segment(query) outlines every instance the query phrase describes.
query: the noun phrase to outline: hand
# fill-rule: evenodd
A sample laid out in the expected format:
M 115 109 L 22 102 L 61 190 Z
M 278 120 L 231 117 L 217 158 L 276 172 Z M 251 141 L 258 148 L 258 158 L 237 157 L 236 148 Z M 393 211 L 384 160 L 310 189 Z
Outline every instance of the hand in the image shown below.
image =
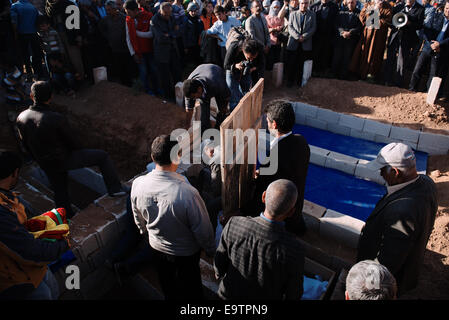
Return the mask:
M 260 170 L 258 168 L 255 172 L 254 179 L 257 179 L 258 178 L 260 174 Z
M 438 41 L 436 41 L 432 40 L 431 43 L 431 45 L 430 45 L 432 49 L 433 50 L 437 52 L 439 51 L 440 47 L 440 45 Z
M 270 46 L 265 46 L 264 51 L 265 54 L 268 54 L 270 48 L 268 47 Z
M 301 44 L 304 40 L 304 38 L 301 34 L 298 40 Z
M 351 34 L 350 33 L 349 31 L 343 31 L 342 34 L 343 38 L 348 39 L 349 39 Z
M 257 68 L 258 67 L 254 67 L 250 68 L 250 73 L 254 72 Z
M 235 68 L 239 69 L 237 70 L 242 70 L 243 69 L 243 65 L 241 61 L 240 63 L 235 64 Z

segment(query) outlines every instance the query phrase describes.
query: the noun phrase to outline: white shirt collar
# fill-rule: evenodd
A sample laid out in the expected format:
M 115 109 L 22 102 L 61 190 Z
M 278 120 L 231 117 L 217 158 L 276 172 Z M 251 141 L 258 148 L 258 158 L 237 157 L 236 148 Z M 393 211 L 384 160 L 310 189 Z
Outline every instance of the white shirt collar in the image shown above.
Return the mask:
M 288 136 L 292 134 L 292 131 L 289 132 L 279 137 L 274 138 L 270 143 L 270 149 L 271 149 L 280 141 Z
M 410 181 L 400 184 L 399 184 L 392 186 L 387 186 L 387 192 L 388 196 L 389 196 L 394 193 L 402 189 L 408 185 L 413 183 L 419 179 L 419 176 L 414 179 Z

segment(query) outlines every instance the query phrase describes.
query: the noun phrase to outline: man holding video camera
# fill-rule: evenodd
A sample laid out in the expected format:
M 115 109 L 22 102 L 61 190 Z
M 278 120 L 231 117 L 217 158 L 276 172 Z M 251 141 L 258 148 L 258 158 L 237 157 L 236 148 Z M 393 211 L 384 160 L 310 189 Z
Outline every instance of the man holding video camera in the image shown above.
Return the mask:
M 224 63 L 224 67 L 226 71 L 226 82 L 231 92 L 230 105 L 230 112 L 236 107 L 240 100 L 251 88 L 253 81 L 256 82 L 261 78 L 264 70 L 264 59 L 263 46 L 255 40 L 249 39 L 240 42 L 232 43 L 226 53 Z

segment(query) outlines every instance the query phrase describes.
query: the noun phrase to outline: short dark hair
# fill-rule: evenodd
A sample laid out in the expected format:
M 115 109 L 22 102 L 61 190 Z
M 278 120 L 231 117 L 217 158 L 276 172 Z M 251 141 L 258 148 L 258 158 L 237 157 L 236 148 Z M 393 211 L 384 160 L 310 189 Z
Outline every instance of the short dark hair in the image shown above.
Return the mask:
M 267 114 L 267 118 L 271 121 L 276 121 L 278 128 L 280 133 L 287 133 L 292 130 L 295 123 L 295 115 L 292 104 L 286 101 L 273 101 L 267 105 L 265 109 L 265 113 Z
M 151 154 L 153 161 L 157 164 L 162 166 L 165 165 L 169 165 L 172 163 L 171 158 L 171 151 L 179 142 L 170 140 L 170 135 L 160 135 L 153 140 L 151 147 Z
M 261 48 L 257 41 L 252 39 L 245 39 L 242 45 L 242 50 L 247 53 L 250 53 L 251 55 L 255 55 L 259 53 Z
M 183 90 L 184 96 L 189 98 L 192 94 L 197 92 L 198 88 L 202 86 L 202 85 L 200 81 L 195 79 L 186 79 L 183 84 Z
M 20 169 L 22 167 L 23 161 L 21 157 L 18 153 L 12 151 L 6 150 L 0 150 L 0 180 L 4 179 L 10 176 L 16 169 Z
M 134 10 L 138 10 L 138 5 L 136 1 L 134 0 L 126 0 L 126 1 L 123 7 L 125 8 L 123 9 Z
M 215 6 L 214 10 L 214 14 L 220 13 L 224 13 L 226 12 L 224 7 L 220 5 L 216 5 L 218 6 Z
M 33 94 L 35 102 L 38 103 L 44 103 L 51 99 L 52 93 L 52 87 L 49 81 L 35 81 L 31 87 L 31 93 Z

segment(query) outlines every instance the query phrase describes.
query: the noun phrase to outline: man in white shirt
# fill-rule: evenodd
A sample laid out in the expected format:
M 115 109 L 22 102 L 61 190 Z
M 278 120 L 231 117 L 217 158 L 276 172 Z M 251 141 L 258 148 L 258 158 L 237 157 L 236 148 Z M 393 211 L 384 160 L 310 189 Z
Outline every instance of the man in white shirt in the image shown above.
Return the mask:
M 186 181 L 184 177 L 176 172 L 180 159 L 175 149 L 178 148 L 177 142 L 171 141 L 169 135 L 161 135 L 154 140 L 152 144 L 151 156 L 156 165 L 155 169 L 149 173 L 136 179 L 133 183 L 131 193 L 131 204 L 135 222 L 142 235 L 147 231 L 150 245 L 155 251 L 155 261 L 160 283 L 166 300 L 181 299 L 202 299 L 202 287 L 199 263 L 201 249 L 203 248 L 208 256 L 213 256 L 215 251 L 214 233 L 205 204 L 197 190 Z M 171 159 L 172 154 L 175 159 Z
M 226 45 L 227 36 L 232 27 L 241 25 L 240 21 L 234 17 L 226 15 L 225 9 L 221 6 L 217 5 L 214 9 L 214 13 L 218 19 L 211 28 L 206 31 L 207 35 L 212 36 L 218 38 L 218 43 L 220 50 L 220 59 L 221 57 L 220 65 L 223 66 L 224 58 L 226 53 L 226 49 L 225 45 Z

